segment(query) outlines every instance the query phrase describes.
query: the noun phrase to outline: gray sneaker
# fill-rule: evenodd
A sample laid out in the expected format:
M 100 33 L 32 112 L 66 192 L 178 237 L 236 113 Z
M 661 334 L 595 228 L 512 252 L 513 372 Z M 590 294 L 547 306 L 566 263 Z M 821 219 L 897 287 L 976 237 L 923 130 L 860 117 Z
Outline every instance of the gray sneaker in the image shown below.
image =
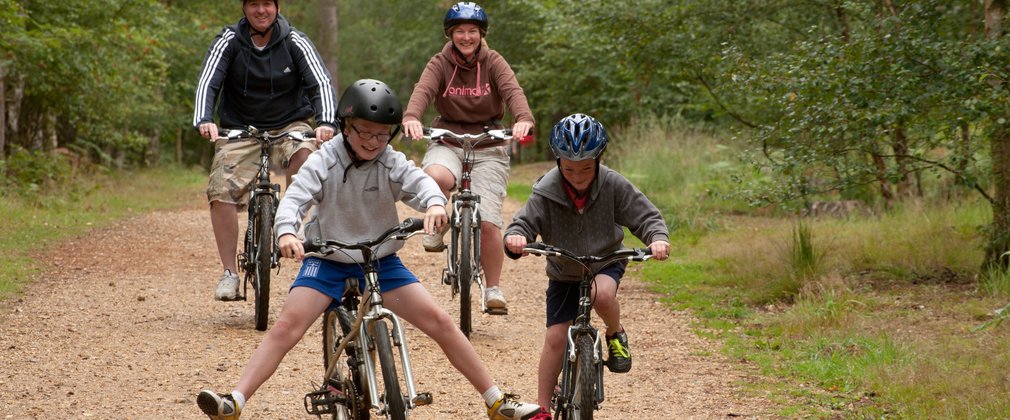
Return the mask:
M 484 294 L 485 306 L 489 309 L 496 309 L 501 310 L 507 308 L 507 303 L 503 294 L 499 287 L 487 287 Z
M 215 300 L 226 301 L 236 300 L 238 296 L 239 279 L 237 275 L 229 270 L 225 270 L 224 274 L 219 278 L 219 282 L 215 292 Z
M 438 234 L 430 235 L 424 235 L 422 238 L 422 244 L 426 252 L 440 252 L 446 249 L 443 238 L 445 234 L 449 229 L 448 224 L 445 224 Z

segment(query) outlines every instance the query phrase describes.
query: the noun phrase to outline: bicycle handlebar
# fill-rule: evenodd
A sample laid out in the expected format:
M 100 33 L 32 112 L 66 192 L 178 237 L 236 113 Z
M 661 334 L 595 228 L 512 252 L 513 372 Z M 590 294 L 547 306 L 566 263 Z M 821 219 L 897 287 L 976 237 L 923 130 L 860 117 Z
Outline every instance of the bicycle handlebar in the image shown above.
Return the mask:
M 422 138 L 430 140 L 441 141 L 446 141 L 465 142 L 475 144 L 485 140 L 494 140 L 503 141 L 512 139 L 512 129 L 485 129 L 484 133 L 476 134 L 461 134 L 455 133 L 449 130 L 439 128 L 425 127 L 423 130 L 423 134 Z
M 271 134 L 267 131 L 258 129 L 252 126 L 245 129 L 234 129 L 228 130 L 227 134 L 223 136 L 219 136 L 217 140 L 228 140 L 251 139 L 270 141 L 274 141 L 284 138 L 290 138 L 297 141 L 306 141 L 315 139 L 315 131 L 287 131 L 276 134 Z
M 524 252 L 540 256 L 552 256 L 563 257 L 569 259 L 587 266 L 591 263 L 598 263 L 602 262 L 606 265 L 619 260 L 640 261 L 645 261 L 652 258 L 651 249 L 647 248 L 620 249 L 609 254 L 601 256 L 579 256 L 565 249 L 539 242 L 533 242 L 526 245 L 523 250 Z
M 333 240 L 324 240 L 320 239 L 303 242 L 303 246 L 306 253 L 312 252 L 324 255 L 328 255 L 333 253 L 340 249 L 358 249 L 371 248 L 390 240 L 404 240 L 416 234 L 423 229 L 423 219 L 417 218 L 407 218 L 402 222 L 384 232 L 375 239 L 354 243 L 350 243 Z

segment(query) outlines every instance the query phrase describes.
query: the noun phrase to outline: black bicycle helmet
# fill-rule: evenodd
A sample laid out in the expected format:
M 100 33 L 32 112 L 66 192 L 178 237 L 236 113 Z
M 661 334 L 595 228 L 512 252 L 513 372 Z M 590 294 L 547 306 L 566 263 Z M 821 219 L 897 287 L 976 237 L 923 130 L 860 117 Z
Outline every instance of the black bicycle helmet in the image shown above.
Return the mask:
M 463 23 L 472 23 L 478 26 L 482 34 L 486 34 L 488 27 L 488 18 L 483 8 L 475 3 L 471 2 L 459 2 L 450 7 L 445 16 L 444 21 L 444 32 L 448 37 L 450 28 Z
M 396 93 L 383 82 L 372 79 L 360 79 L 351 84 L 344 92 L 339 101 L 338 108 L 338 119 L 342 125 L 346 117 L 358 118 L 380 124 L 399 125 L 402 119 L 402 104 Z
M 552 129 L 549 140 L 550 149 L 557 159 L 562 158 L 573 161 L 579 161 L 599 158 L 606 148 L 608 143 L 608 136 L 605 129 L 601 123 L 592 117 L 581 113 L 577 113 L 566 117 L 559 121 Z

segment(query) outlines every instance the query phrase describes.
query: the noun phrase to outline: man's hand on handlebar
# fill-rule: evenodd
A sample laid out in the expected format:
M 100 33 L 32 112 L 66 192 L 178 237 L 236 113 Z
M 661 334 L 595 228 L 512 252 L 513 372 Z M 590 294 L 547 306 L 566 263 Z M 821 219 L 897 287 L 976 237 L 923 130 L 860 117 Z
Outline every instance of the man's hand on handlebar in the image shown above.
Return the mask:
M 278 247 L 280 250 L 282 256 L 286 258 L 293 258 L 297 261 L 301 261 L 305 255 L 303 244 L 294 234 L 284 234 L 278 240 Z
M 329 126 L 319 125 L 315 130 L 315 138 L 320 142 L 324 142 L 328 141 L 334 137 L 335 132 L 333 128 Z
M 217 140 L 219 135 L 218 127 L 215 123 L 210 122 L 199 125 L 198 129 L 201 136 L 213 142 Z

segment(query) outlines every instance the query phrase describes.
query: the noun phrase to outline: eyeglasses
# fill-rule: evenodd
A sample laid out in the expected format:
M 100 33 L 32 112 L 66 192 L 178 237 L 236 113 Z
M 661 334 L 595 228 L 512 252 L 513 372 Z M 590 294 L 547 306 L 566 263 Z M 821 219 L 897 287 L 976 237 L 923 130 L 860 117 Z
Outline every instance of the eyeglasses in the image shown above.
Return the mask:
M 383 142 L 390 140 L 392 137 L 392 133 L 387 132 L 385 133 L 373 133 L 365 132 L 358 130 L 354 124 L 350 124 L 350 128 L 363 140 L 367 141 L 370 140 L 377 140 Z

